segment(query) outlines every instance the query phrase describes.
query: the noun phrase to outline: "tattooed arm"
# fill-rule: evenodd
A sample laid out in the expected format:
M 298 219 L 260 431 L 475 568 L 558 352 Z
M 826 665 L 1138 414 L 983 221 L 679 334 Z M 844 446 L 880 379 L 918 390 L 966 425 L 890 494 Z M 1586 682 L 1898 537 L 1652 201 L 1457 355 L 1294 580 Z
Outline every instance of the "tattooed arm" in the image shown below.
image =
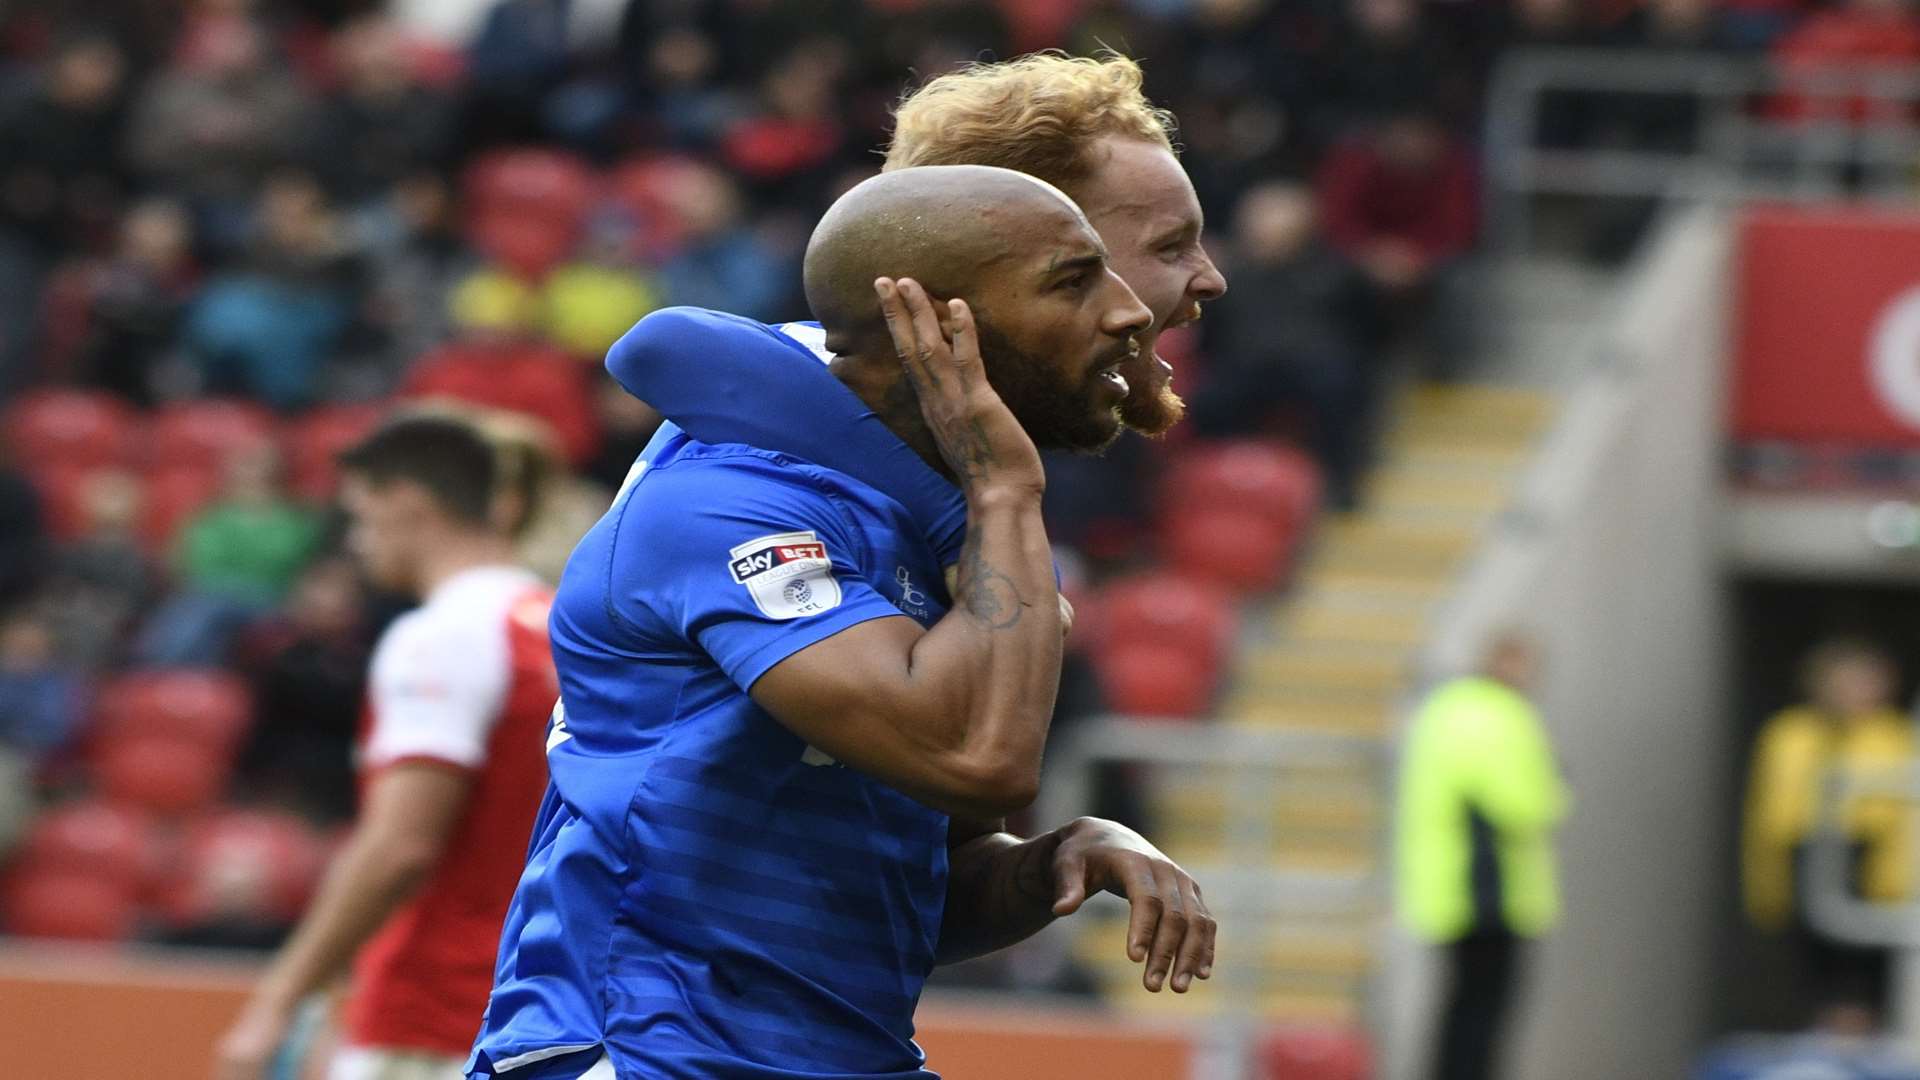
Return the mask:
M 768 670 L 748 691 L 768 713 L 822 752 L 881 779 L 937 809 L 984 821 L 999 818 L 1033 800 L 1060 672 L 1063 617 L 1039 506 L 1045 477 L 1032 442 L 985 380 L 972 316 L 962 301 L 952 301 L 945 331 L 928 297 L 914 282 L 881 280 L 878 288 L 905 374 L 913 383 L 928 428 L 968 499 L 968 526 L 950 612 L 928 630 L 907 617 L 862 622 L 794 654 Z

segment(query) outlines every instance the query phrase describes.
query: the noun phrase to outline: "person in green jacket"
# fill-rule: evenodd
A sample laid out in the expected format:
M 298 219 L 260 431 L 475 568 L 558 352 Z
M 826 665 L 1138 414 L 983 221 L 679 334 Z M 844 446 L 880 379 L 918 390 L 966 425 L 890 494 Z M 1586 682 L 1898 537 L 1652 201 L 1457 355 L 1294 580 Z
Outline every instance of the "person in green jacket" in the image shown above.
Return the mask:
M 1414 715 L 1403 746 L 1397 816 L 1397 904 L 1401 920 L 1421 939 L 1444 948 L 1450 976 L 1433 1077 L 1437 1080 L 1486 1080 L 1491 1076 L 1524 941 L 1541 936 L 1558 921 L 1559 901 L 1552 835 L 1568 811 L 1570 800 L 1541 719 L 1529 696 L 1539 672 L 1539 651 L 1528 636 L 1511 630 L 1495 637 L 1478 674 L 1453 679 L 1435 688 Z

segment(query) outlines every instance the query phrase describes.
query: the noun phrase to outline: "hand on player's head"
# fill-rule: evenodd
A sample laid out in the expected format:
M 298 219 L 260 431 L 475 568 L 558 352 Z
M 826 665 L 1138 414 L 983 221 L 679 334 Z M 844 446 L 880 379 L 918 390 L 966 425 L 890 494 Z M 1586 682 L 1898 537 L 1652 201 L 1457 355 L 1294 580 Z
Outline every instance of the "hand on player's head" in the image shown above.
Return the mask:
M 1106 250 L 1074 204 L 1052 186 L 1008 170 L 974 166 L 919 168 L 884 174 L 855 187 L 828 211 L 809 245 L 805 274 L 809 302 L 827 330 L 830 349 L 842 355 L 871 356 L 894 352 L 899 338 L 887 335 L 871 289 L 876 278 L 911 279 L 934 301 L 964 298 L 970 305 L 985 377 L 1035 442 L 1042 446 L 1097 451 L 1117 436 L 1126 386 L 1117 369 L 1136 352 L 1134 337 L 1151 325 L 1151 313 L 1108 266 Z

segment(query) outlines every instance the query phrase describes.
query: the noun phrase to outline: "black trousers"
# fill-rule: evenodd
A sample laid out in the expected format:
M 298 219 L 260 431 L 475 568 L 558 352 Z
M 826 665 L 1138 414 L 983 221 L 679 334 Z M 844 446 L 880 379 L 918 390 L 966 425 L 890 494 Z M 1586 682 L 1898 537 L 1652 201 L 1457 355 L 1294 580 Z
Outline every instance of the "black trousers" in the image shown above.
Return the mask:
M 1449 985 L 1432 1080 L 1492 1080 L 1502 1031 L 1509 1013 L 1522 945 L 1521 939 L 1505 931 L 1477 932 L 1448 946 Z

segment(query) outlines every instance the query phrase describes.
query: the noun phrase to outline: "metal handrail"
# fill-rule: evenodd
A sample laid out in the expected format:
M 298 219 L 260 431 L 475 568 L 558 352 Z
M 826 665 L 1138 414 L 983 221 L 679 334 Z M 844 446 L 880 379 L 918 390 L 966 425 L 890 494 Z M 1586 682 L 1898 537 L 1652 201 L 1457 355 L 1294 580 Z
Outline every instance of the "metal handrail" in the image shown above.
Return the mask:
M 1868 192 L 1895 190 L 1920 153 L 1920 72 L 1905 66 L 1855 66 L 1786 70 L 1759 60 L 1677 56 L 1629 50 L 1522 50 L 1502 60 L 1491 81 L 1484 127 L 1488 242 L 1497 253 L 1525 252 L 1533 234 L 1532 200 L 1541 194 L 1596 198 L 1828 200 L 1845 193 L 1840 167 L 1856 165 L 1869 176 Z M 1700 117 L 1696 146 L 1681 152 L 1623 150 L 1615 147 L 1545 148 L 1534 145 L 1534 130 L 1549 97 L 1568 93 L 1602 97 L 1690 98 Z M 1782 94 L 1795 94 L 1812 107 L 1808 116 L 1771 117 L 1755 105 Z M 1863 115 L 1853 116 L 1858 101 L 1869 103 Z
M 1900 800 L 1906 813 L 1920 812 L 1920 761 L 1903 766 L 1892 765 L 1866 772 L 1853 769 L 1829 769 L 1823 784 L 1819 817 L 1806 854 L 1806 908 L 1809 921 L 1820 932 L 1838 941 L 1867 946 L 1920 947 L 1920 897 L 1902 902 L 1875 901 L 1856 896 L 1850 885 L 1850 843 L 1844 821 L 1847 806 L 1858 799 L 1878 797 Z

